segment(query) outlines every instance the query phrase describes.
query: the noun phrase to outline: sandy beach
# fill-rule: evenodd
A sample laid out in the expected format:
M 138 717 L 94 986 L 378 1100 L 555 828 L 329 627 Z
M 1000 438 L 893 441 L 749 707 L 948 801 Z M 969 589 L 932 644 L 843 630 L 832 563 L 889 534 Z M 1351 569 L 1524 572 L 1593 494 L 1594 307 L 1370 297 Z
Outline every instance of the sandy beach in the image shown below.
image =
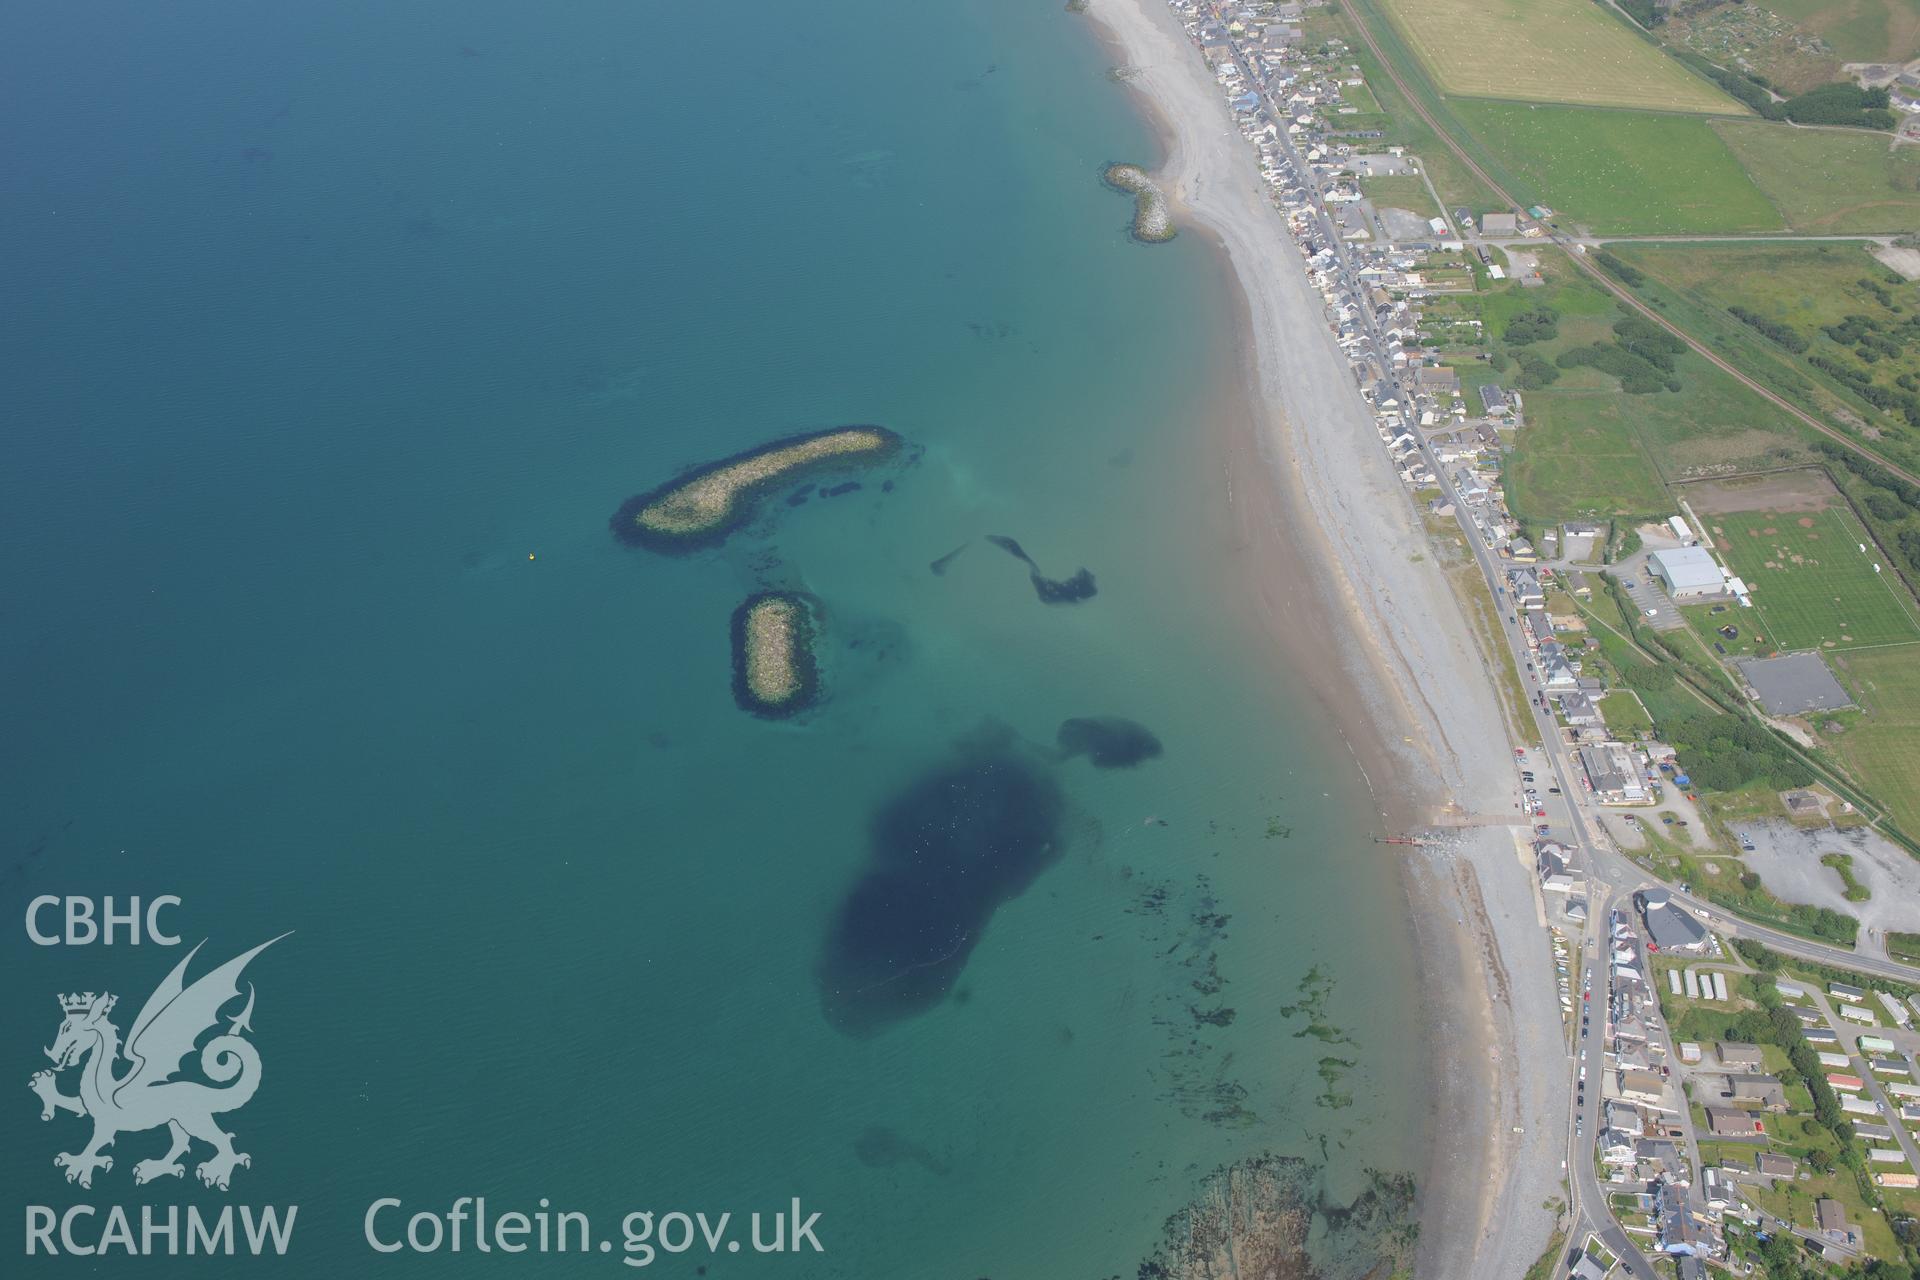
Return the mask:
M 1163 0 L 1091 0 L 1089 12 L 1165 140 L 1166 160 L 1153 174 L 1173 206 L 1176 222 L 1215 237 L 1242 295 L 1249 410 L 1244 426 L 1219 443 L 1222 476 L 1276 646 L 1342 655 L 1341 677 L 1319 693 L 1358 759 L 1389 826 L 1418 826 L 1454 815 L 1517 815 L 1511 750 L 1489 671 L 1449 586 L 1430 555 L 1417 513 L 1394 472 L 1280 215 L 1268 202 L 1253 150 L 1233 127 L 1222 93 Z M 1427 1128 L 1431 1163 L 1420 1179 L 1420 1276 L 1519 1276 L 1545 1248 L 1555 1215 L 1542 1204 L 1564 1194 L 1565 1054 L 1549 949 L 1530 869 L 1511 826 L 1485 825 L 1460 830 L 1435 846 L 1412 852 L 1402 877 L 1427 980 L 1427 1043 L 1435 1087 Z M 1313 608 L 1301 609 L 1290 561 L 1312 566 Z

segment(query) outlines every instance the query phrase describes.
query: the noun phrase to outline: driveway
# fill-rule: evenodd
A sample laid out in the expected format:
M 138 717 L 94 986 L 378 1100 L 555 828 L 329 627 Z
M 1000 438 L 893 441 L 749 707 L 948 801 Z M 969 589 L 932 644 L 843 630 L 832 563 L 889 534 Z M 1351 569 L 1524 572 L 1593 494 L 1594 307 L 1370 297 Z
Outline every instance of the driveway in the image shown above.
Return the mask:
M 1647 571 L 1647 550 L 1643 549 L 1622 562 L 1612 570 L 1620 579 L 1627 595 L 1639 613 L 1641 621 L 1658 631 L 1678 630 L 1685 625 L 1685 620 L 1661 586 Z M 1648 616 L 1648 610 L 1653 610 L 1653 616 Z

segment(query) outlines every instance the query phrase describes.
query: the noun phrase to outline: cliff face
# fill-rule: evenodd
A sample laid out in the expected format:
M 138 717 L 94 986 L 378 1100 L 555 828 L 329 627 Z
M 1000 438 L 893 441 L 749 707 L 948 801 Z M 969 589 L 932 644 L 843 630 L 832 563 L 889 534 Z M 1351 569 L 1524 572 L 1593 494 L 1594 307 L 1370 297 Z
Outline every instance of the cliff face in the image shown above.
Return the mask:
M 1409 1273 L 1417 1227 L 1411 1222 L 1412 1179 L 1370 1172 L 1370 1187 L 1349 1205 L 1328 1205 L 1321 1197 L 1318 1168 L 1301 1158 L 1265 1154 L 1225 1167 L 1208 1178 L 1195 1202 L 1168 1220 L 1159 1250 L 1138 1269 L 1139 1280 L 1382 1280 Z M 1314 1244 L 1319 1260 L 1309 1254 L 1308 1241 L 1318 1217 L 1323 1228 Z

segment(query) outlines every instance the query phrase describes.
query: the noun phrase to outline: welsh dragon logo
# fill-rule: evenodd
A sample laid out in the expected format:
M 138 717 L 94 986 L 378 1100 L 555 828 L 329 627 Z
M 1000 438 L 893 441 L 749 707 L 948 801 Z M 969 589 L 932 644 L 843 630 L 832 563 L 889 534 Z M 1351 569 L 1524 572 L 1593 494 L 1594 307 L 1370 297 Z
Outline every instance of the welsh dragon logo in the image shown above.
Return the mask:
M 150 996 L 135 1019 L 123 1049 L 119 1031 L 109 1018 L 118 1000 L 113 994 L 88 992 L 60 996 L 64 1018 L 53 1046 L 45 1050 L 55 1068 L 35 1073 L 29 1087 L 43 1100 L 42 1121 L 64 1111 L 93 1118 L 93 1137 L 80 1152 L 58 1154 L 53 1160 L 71 1182 L 90 1188 L 95 1170 L 112 1171 L 113 1159 L 103 1153 L 120 1134 L 167 1126 L 172 1144 L 163 1157 L 138 1161 L 132 1170 L 136 1184 L 185 1173 L 181 1160 L 196 1139 L 212 1147 L 214 1153 L 195 1170 L 204 1184 L 226 1190 L 236 1166 L 251 1166 L 251 1156 L 238 1150 L 214 1117 L 240 1109 L 255 1095 L 262 1074 L 259 1053 L 243 1034 L 250 1032 L 255 993 L 249 983 L 245 1007 L 199 1049 L 200 1072 L 221 1087 L 175 1078 L 203 1035 L 219 1026 L 221 1009 L 239 996 L 238 980 L 245 966 L 279 937 L 243 953 L 187 985 L 184 976 L 200 945 L 189 952 Z M 78 1095 L 59 1093 L 56 1073 L 79 1066 Z

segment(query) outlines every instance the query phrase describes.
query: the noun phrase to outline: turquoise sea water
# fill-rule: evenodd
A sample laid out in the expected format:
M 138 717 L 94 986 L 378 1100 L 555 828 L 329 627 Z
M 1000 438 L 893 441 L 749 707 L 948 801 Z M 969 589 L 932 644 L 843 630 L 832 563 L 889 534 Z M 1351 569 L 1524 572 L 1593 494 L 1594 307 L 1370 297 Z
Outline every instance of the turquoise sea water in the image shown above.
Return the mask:
M 1047 1277 L 1130 1275 L 1209 1169 L 1266 1149 L 1324 1157 L 1330 1194 L 1351 1195 L 1363 1167 L 1412 1168 L 1422 1152 L 1415 984 L 1395 886 L 1339 741 L 1314 707 L 1311 672 L 1284 670 L 1243 615 L 1212 433 L 1236 377 L 1225 276 L 1196 236 L 1150 250 L 1127 239 L 1128 203 L 1096 180 L 1105 161 L 1151 157 L 1153 143 L 1081 22 L 1048 0 L 933 7 L 851 0 L 704 10 L 647 3 L 272 6 L 190 0 L 168 6 L 13 6 L 0 15 L 0 107 L 9 123 L 0 252 L 0 525 L 7 561 L 0 633 L 6 1059 L 23 1086 L 59 1025 L 56 991 L 115 990 L 121 1029 L 180 953 L 153 947 L 36 948 L 16 923 L 35 894 L 181 896 L 169 923 L 215 962 L 290 929 L 251 969 L 263 1087 L 227 1124 L 254 1158 L 227 1194 L 172 1179 L 135 1189 L 130 1167 L 165 1145 L 159 1132 L 123 1135 L 90 1192 L 67 1186 L 51 1163 L 86 1131 L 18 1089 L 0 1111 L 0 1198 L 16 1227 L 26 1205 L 299 1204 L 287 1274 L 619 1274 L 613 1257 L 375 1256 L 360 1239 L 371 1201 L 583 1209 L 606 1237 L 626 1210 L 820 1210 L 821 1256 L 661 1256 L 653 1270 L 688 1275 Z M 982 740 L 1061 795 L 1050 864 L 988 923 L 946 999 L 861 1037 L 825 1020 L 818 971 L 840 906 L 868 867 L 874 813 Z M 675 560 L 615 546 L 605 522 L 618 502 L 687 466 L 794 429 L 885 422 L 921 449 L 893 485 L 787 508 L 717 551 Z M 750 590 L 804 587 L 826 605 L 828 702 L 804 721 L 769 725 L 739 713 L 728 690 L 727 616 Z M 1146 724 L 1165 754 L 1124 772 L 1048 756 L 1060 720 L 1102 714 Z M 1013 536 L 1054 577 L 1090 567 L 1097 598 L 1047 607 L 986 533 Z M 111 1259 L 106 1273 L 254 1274 L 257 1263 Z M 1316 966 L 1330 984 L 1317 1037 L 1299 985 Z M 943 576 L 927 564 L 970 542 Z

